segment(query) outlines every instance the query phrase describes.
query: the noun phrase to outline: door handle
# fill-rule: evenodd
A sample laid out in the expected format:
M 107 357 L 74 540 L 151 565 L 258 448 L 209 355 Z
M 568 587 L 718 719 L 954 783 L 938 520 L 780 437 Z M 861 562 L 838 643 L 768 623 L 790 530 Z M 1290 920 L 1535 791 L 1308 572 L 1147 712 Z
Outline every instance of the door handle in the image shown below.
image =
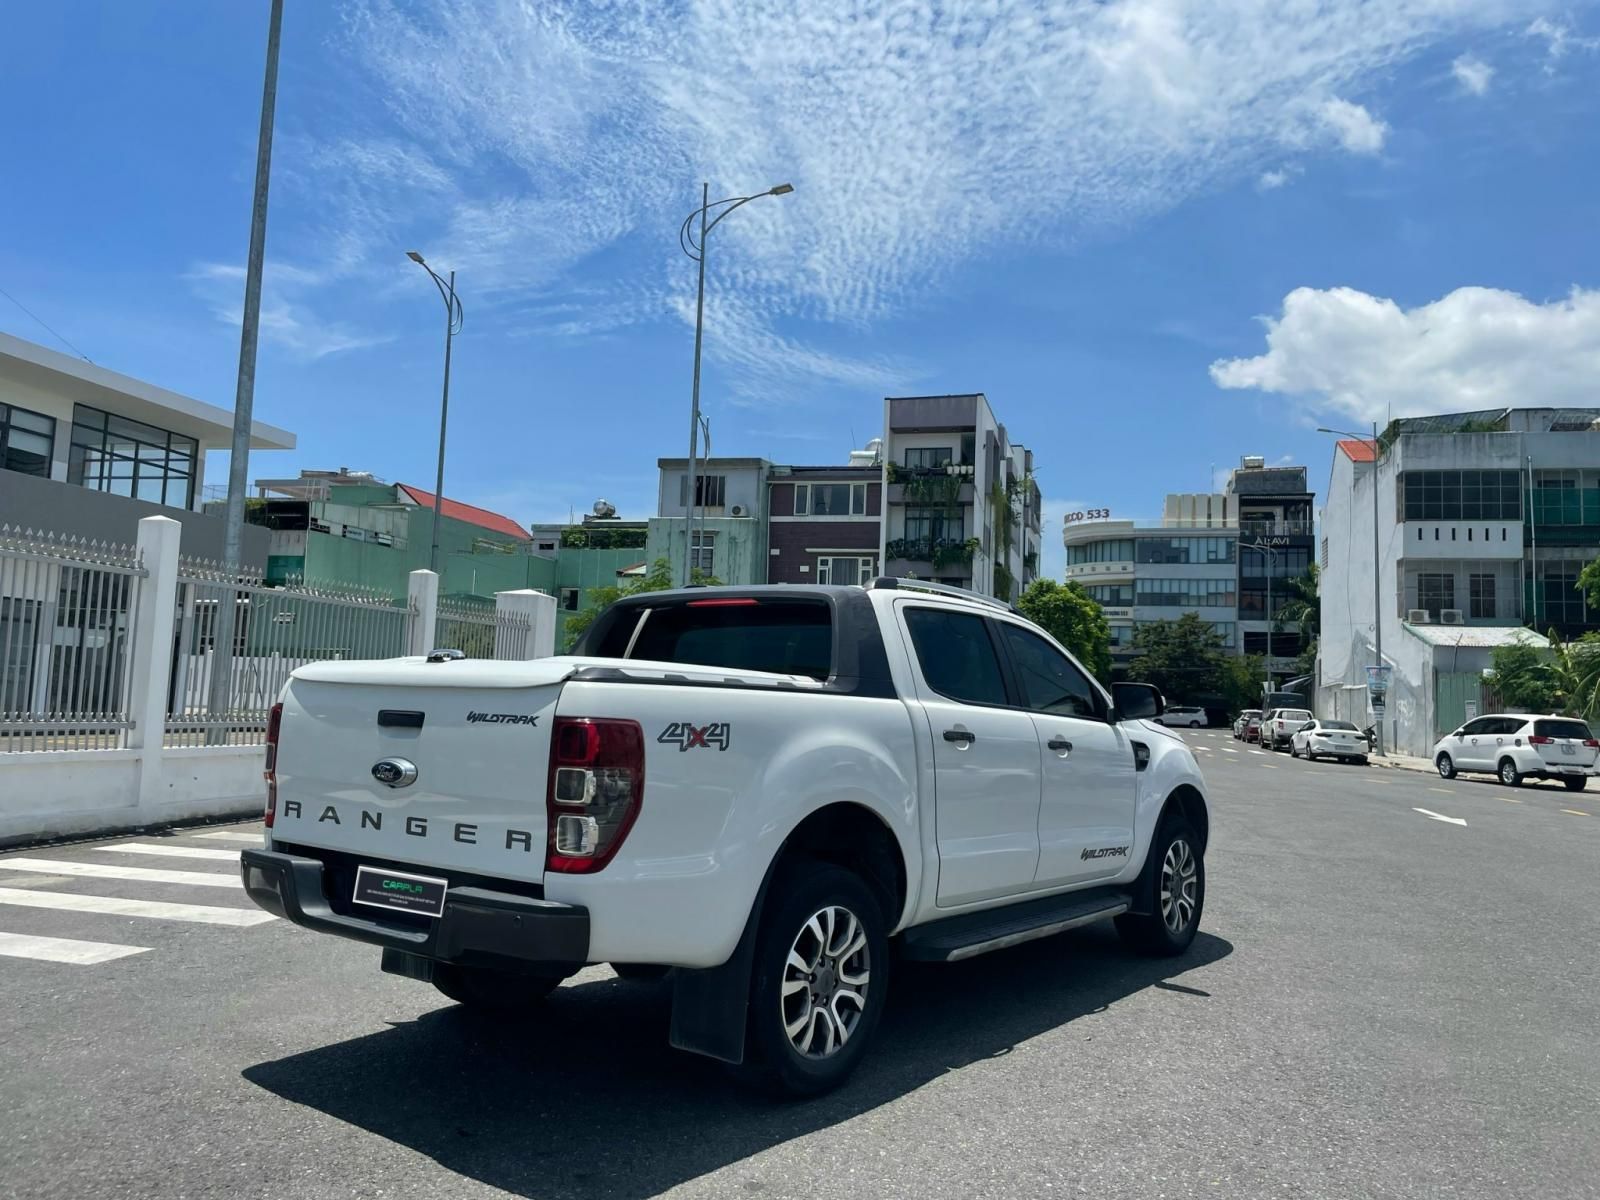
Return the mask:
M 975 741 L 975 734 L 967 730 L 961 729 L 950 729 L 943 732 L 944 740 L 954 743 L 969 744 Z
M 1050 739 L 1047 744 L 1048 748 L 1064 755 L 1070 754 L 1073 748 L 1072 743 L 1068 740 L 1059 736 Z

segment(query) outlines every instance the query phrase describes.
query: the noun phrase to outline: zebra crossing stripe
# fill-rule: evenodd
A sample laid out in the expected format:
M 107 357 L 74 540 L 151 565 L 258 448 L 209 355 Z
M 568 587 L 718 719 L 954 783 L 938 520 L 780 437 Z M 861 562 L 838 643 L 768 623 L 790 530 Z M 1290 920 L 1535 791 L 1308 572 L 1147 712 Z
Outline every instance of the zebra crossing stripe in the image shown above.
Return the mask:
M 241 842 L 256 845 L 262 845 L 264 838 L 262 832 L 243 832 L 228 830 L 183 835 L 200 839 Z
M 155 843 L 131 842 L 93 847 L 95 850 L 199 859 L 237 862 L 240 857 L 240 851 Z
M 151 948 L 89 941 L 7 933 L 0 932 L 0 955 L 12 957 L 81 965 L 97 964 L 147 951 Z
M 141 868 L 97 863 L 85 863 L 23 856 L 0 858 L 0 870 L 6 870 L 80 877 L 230 888 L 243 888 L 242 880 L 237 873 L 206 873 L 174 870 Z
M 275 920 L 272 915 L 258 909 L 252 909 L 149 901 L 125 898 L 0 887 L 0 903 L 26 907 L 178 921 L 236 927 L 247 927 Z

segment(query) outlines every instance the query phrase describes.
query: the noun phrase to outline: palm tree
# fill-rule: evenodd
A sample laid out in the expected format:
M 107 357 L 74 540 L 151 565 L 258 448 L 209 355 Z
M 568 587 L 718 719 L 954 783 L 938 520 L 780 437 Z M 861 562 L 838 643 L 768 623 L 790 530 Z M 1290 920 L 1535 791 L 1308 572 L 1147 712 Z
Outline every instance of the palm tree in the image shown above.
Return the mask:
M 1272 631 L 1277 634 L 1286 623 L 1299 623 L 1305 647 L 1300 657 L 1302 669 L 1314 662 L 1320 635 L 1320 602 L 1319 591 L 1320 569 L 1317 563 L 1311 561 L 1305 575 L 1286 581 L 1289 598 L 1279 604 L 1273 618 Z

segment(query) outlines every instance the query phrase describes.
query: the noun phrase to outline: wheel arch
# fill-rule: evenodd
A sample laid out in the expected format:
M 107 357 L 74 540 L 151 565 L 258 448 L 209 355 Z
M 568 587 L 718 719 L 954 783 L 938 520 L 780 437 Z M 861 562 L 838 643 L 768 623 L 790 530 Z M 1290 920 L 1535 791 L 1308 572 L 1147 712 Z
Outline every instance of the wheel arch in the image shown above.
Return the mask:
M 1143 866 L 1131 890 L 1132 912 L 1136 914 L 1146 914 L 1154 911 L 1157 871 L 1159 867 L 1156 858 L 1158 840 L 1156 836 L 1171 814 L 1176 813 L 1182 816 L 1194 830 L 1200 843 L 1199 850 L 1203 856 L 1209 841 L 1209 811 L 1204 797 L 1196 787 L 1188 783 L 1180 783 L 1168 794 L 1154 828 Z
M 809 858 L 841 866 L 858 874 L 879 900 L 890 930 L 898 928 L 905 914 L 909 890 L 907 857 L 892 829 L 876 811 L 853 801 L 834 801 L 812 810 L 796 825 L 780 847 L 767 871 L 769 878 L 789 862 Z

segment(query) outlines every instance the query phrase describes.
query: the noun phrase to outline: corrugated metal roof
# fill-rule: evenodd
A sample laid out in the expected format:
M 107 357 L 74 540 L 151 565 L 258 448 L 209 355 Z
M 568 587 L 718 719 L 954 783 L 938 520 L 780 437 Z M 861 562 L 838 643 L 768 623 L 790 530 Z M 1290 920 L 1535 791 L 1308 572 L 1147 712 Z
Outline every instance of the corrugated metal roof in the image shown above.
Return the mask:
M 1350 439 L 1340 439 L 1337 444 L 1338 448 L 1349 458 L 1354 462 L 1365 463 L 1373 462 L 1376 457 L 1376 450 L 1375 443 L 1370 440 Z
M 1523 627 L 1507 627 L 1444 625 L 1403 623 L 1404 627 L 1416 637 L 1433 645 L 1466 648 L 1493 648 L 1521 643 L 1545 648 L 1550 644 L 1545 637 Z
M 439 509 L 443 516 L 521 540 L 531 540 L 530 534 L 513 520 L 499 514 L 444 497 Z M 419 506 L 431 509 L 434 503 L 434 494 L 411 485 L 397 484 L 399 488 L 403 491 Z

